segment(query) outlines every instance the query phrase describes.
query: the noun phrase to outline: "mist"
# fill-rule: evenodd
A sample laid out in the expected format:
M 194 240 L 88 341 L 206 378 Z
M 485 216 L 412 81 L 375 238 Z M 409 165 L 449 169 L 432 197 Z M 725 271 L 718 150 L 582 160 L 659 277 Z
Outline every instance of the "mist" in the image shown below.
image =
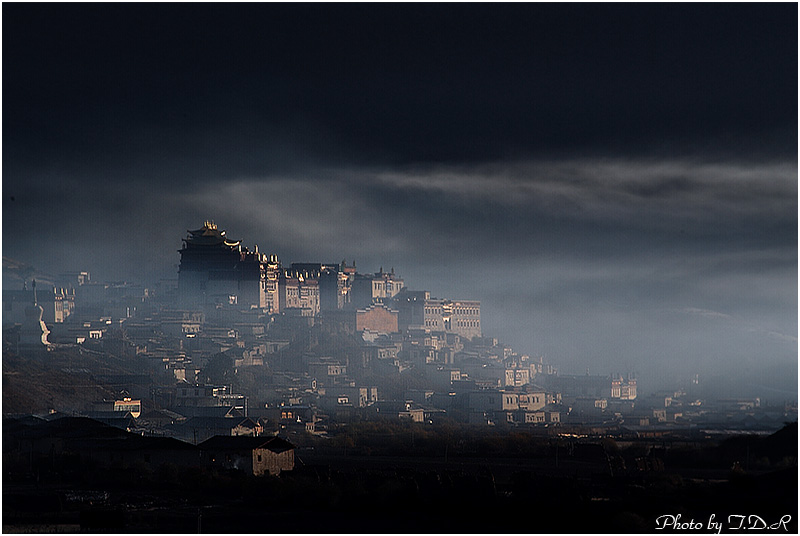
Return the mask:
M 672 387 L 699 376 L 721 384 L 720 395 L 769 393 L 781 399 L 796 394 L 797 346 L 796 165 L 792 162 L 699 162 L 691 160 L 607 159 L 498 163 L 469 166 L 355 167 L 312 167 L 297 173 L 254 177 L 210 176 L 191 187 L 127 176 L 91 179 L 92 189 L 80 189 L 78 177 L 61 179 L 50 192 L 37 187 L 49 177 L 18 179 L 4 206 L 4 255 L 30 263 L 41 271 L 89 270 L 99 280 L 133 280 L 153 284 L 161 278 L 177 278 L 178 250 L 187 231 L 210 218 L 251 249 L 277 254 L 284 263 L 355 261 L 360 272 L 394 269 L 410 289 L 427 290 L 437 297 L 481 300 L 484 335 L 496 337 L 519 352 L 543 357 L 565 373 L 636 374 L 644 391 Z
M 481 300 L 484 331 L 526 354 L 542 356 L 565 373 L 636 374 L 643 390 L 667 388 L 698 375 L 714 380 L 723 394 L 773 392 L 780 401 L 797 395 L 797 50 L 796 5 L 705 6 L 521 5 L 313 6 L 246 4 L 231 10 L 218 5 L 4 5 L 3 255 L 49 274 L 88 269 L 96 280 L 139 280 L 147 285 L 176 276 L 182 237 L 210 219 L 249 248 L 278 255 L 283 263 L 356 261 L 360 273 L 394 269 L 408 287 L 440 297 Z

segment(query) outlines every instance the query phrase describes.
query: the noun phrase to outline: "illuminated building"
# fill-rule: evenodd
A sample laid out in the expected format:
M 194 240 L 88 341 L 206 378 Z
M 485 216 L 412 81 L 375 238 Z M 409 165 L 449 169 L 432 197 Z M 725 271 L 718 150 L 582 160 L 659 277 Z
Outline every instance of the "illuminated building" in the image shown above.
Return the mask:
M 399 311 L 399 326 L 401 330 L 412 328 L 420 328 L 435 332 L 455 333 L 467 339 L 481 336 L 480 301 L 455 300 L 431 298 L 429 291 L 410 291 L 404 289 L 393 298 L 394 307 Z
M 368 307 L 374 303 L 383 303 L 397 295 L 404 287 L 404 280 L 394 275 L 394 269 L 387 273 L 381 268 L 378 273 L 370 274 L 351 274 L 351 296 L 350 301 L 351 307 L 360 309 Z
M 240 240 L 231 240 L 212 222 L 206 221 L 201 229 L 189 231 L 187 238 L 183 239 L 183 248 L 179 251 L 181 255 L 178 282 L 179 305 L 184 308 L 225 305 L 243 308 L 257 308 L 270 310 L 275 304 L 275 295 L 277 291 L 275 275 L 279 264 L 275 256 L 268 257 L 260 253 L 257 245 L 253 252 L 242 246 Z

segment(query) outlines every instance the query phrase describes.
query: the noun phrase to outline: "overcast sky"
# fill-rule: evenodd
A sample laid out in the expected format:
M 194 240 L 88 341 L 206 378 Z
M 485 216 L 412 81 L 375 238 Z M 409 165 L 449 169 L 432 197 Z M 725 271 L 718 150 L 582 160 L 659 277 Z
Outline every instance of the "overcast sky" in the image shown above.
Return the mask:
M 724 394 L 757 393 L 780 401 L 797 395 L 797 4 L 255 4 L 71 4 L 3 3 L 3 255 L 51 273 L 87 268 L 96 279 L 149 281 L 176 276 L 182 237 L 211 218 L 232 237 L 288 262 L 355 262 L 362 273 L 393 268 L 409 286 L 443 297 L 481 300 L 484 331 L 524 353 L 543 356 L 565 373 L 637 373 L 644 387 L 668 386 L 694 375 L 729 386 Z

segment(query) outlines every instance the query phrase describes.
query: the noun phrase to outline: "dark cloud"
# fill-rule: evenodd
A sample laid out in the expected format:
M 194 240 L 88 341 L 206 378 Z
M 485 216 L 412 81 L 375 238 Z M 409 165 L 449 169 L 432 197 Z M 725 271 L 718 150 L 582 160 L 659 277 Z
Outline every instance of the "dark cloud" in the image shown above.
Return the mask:
M 209 218 L 251 247 L 278 254 L 284 262 L 357 260 L 360 271 L 395 268 L 409 286 L 442 296 L 482 300 L 486 330 L 527 353 L 542 354 L 568 372 L 639 371 L 644 385 L 702 374 L 750 370 L 762 384 L 774 380 L 791 390 L 797 368 L 797 6 L 792 4 L 67 4 L 3 3 L 3 254 L 47 270 L 90 269 L 101 279 L 174 277 L 183 234 Z
M 214 164 L 222 157 L 234 173 L 269 168 L 274 162 L 257 154 L 278 139 L 322 159 L 381 163 L 481 161 L 531 156 L 617 153 L 676 154 L 741 151 L 759 154 L 796 153 L 797 7 L 790 4 L 673 6 L 661 5 L 369 5 L 154 5 L 10 4 L 4 7 L 4 51 L 13 61 L 4 62 L 4 99 L 16 105 L 4 107 L 5 142 L 16 151 L 42 151 L 70 162 L 87 158 L 106 162 L 159 150 Z M 231 148 L 242 156 L 227 160 Z

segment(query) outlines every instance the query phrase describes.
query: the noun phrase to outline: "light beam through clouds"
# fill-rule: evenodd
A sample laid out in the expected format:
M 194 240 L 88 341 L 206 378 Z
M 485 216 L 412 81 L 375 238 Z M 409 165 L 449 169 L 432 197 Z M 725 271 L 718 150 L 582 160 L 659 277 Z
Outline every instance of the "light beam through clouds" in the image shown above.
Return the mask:
M 722 367 L 737 370 L 757 354 L 766 370 L 782 370 L 772 379 L 789 390 L 796 371 L 797 170 L 795 162 L 699 162 L 691 160 L 585 159 L 493 163 L 476 166 L 422 166 L 391 169 L 316 167 L 289 175 L 205 178 L 192 189 L 164 184 L 162 189 L 148 189 L 148 178 L 124 177 L 80 197 L 88 216 L 72 215 L 69 231 L 88 239 L 63 244 L 63 237 L 45 231 L 62 213 L 63 190 L 46 193 L 6 223 L 6 232 L 27 240 L 15 240 L 4 254 L 33 260 L 41 268 L 71 257 L 73 269 L 84 269 L 96 264 L 100 275 L 122 274 L 127 278 L 174 277 L 180 240 L 187 229 L 210 217 L 249 247 L 276 254 L 285 262 L 356 260 L 361 271 L 395 268 L 411 289 L 425 289 L 440 297 L 481 299 L 485 330 L 523 352 L 544 355 L 567 372 L 638 372 L 645 387 L 702 374 L 716 373 Z M 22 205 L 35 186 L 17 193 Z M 97 258 L 97 243 L 107 254 Z
M 182 236 L 208 218 L 248 246 L 279 255 L 283 262 L 356 260 L 360 272 L 394 268 L 411 288 L 426 289 L 441 297 L 481 299 L 485 330 L 525 353 L 542 354 L 565 372 L 639 372 L 641 387 L 697 373 L 735 378 L 739 394 L 772 382 L 780 392 L 797 390 L 797 4 L 318 4 L 51 4 L 3 3 L 3 254 L 49 272 L 89 268 L 98 280 L 175 278 Z

